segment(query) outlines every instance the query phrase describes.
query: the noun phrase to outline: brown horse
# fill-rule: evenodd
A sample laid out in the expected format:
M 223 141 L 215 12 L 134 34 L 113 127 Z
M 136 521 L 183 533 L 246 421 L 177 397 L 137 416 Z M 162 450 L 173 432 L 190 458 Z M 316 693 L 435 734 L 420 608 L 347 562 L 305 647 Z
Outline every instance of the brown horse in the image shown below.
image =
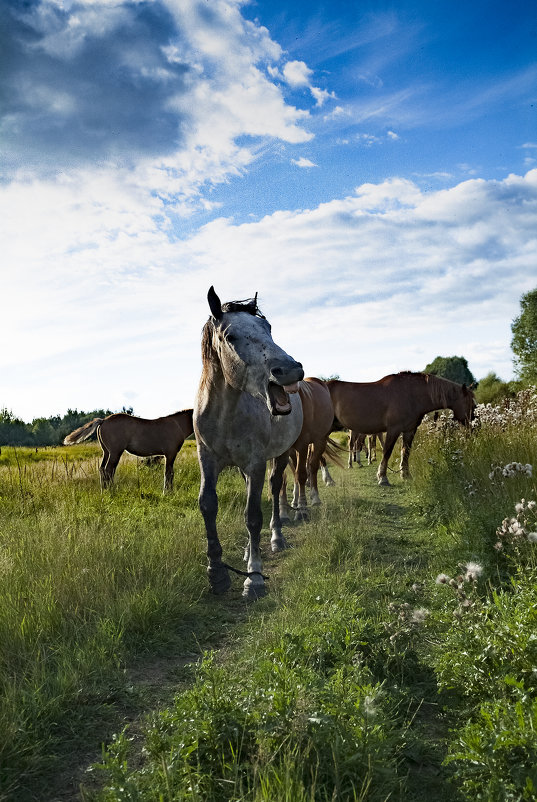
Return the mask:
M 308 520 L 306 485 L 309 479 L 311 505 L 321 505 L 318 489 L 317 476 L 324 453 L 328 453 L 337 463 L 337 454 L 328 442 L 334 417 L 334 410 L 329 391 L 325 382 L 315 377 L 309 377 L 298 383 L 299 393 L 302 402 L 303 422 L 301 432 L 290 451 L 290 463 L 294 476 L 294 490 L 292 506 L 297 512 L 294 520 Z M 286 483 L 284 479 L 280 496 L 280 510 L 284 520 L 289 518 L 286 491 Z
M 174 461 L 186 438 L 193 434 L 193 409 L 188 409 L 155 419 L 144 419 L 124 413 L 113 414 L 104 418 L 96 418 L 66 436 L 63 442 L 67 445 L 79 443 L 88 439 L 95 431 L 103 452 L 103 457 L 100 467 L 101 484 L 104 489 L 111 484 L 120 458 L 124 451 L 140 457 L 163 455 L 165 459 L 165 469 L 164 492 L 173 489 Z
M 433 375 L 406 371 L 386 376 L 378 381 L 360 383 L 331 380 L 327 382 L 335 412 L 334 429 L 345 428 L 368 434 L 386 432 L 383 455 L 377 474 L 379 484 L 389 485 L 386 474 L 388 462 L 399 434 L 403 437 L 400 468 L 403 478 L 409 478 L 408 458 L 414 435 L 425 414 L 434 410 L 450 408 L 458 422 L 468 425 L 474 416 L 475 401 L 473 392 L 466 386 Z
M 382 433 L 369 434 L 359 433 L 352 430 L 349 433 L 349 454 L 348 467 L 352 469 L 352 463 L 355 462 L 362 468 L 361 457 L 361 452 L 364 447 L 366 448 L 367 460 L 368 466 L 374 461 L 376 461 L 376 441 L 379 440 L 381 447 L 384 447 L 384 439 Z

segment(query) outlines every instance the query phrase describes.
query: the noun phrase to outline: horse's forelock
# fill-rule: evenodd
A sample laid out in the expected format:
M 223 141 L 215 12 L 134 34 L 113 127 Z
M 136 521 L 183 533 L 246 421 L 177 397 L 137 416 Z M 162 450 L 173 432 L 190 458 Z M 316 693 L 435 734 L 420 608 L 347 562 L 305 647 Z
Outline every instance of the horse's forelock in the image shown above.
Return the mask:
M 257 293 L 255 297 L 256 298 L 239 301 L 232 301 L 222 304 L 222 312 L 246 312 L 254 316 L 259 317 L 264 319 L 264 315 L 261 312 L 257 304 Z

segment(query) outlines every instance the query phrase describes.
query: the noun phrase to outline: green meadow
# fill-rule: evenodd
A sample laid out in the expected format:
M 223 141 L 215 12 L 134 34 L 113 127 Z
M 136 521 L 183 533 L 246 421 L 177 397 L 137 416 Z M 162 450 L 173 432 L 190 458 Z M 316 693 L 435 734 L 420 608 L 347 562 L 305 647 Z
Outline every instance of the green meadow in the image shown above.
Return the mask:
M 421 425 L 410 459 L 413 481 L 402 483 L 392 458 L 389 489 L 376 485 L 376 464 L 350 470 L 331 465 L 336 487 L 321 487 L 322 506 L 311 509 L 311 521 L 285 529 L 291 548 L 278 555 L 269 554 L 269 492 L 264 495 L 267 596 L 252 605 L 243 602 L 239 577 L 224 597 L 211 597 L 206 586 L 204 529 L 197 505 L 199 475 L 194 443 L 187 441 L 177 459 L 174 493 L 162 496 L 163 468 L 123 455 L 112 492 L 101 493 L 98 475 L 100 449 L 94 445 L 46 449 L 2 448 L 0 460 L 0 799 L 21 802 L 37 800 L 259 802 L 351 800 L 533 800 L 537 795 L 537 503 L 532 467 L 537 471 L 537 398 L 528 390 L 506 407 L 480 407 L 479 423 L 469 435 L 444 417 Z M 245 542 L 243 481 L 237 471 L 229 470 L 219 481 L 219 529 L 226 561 L 241 568 Z

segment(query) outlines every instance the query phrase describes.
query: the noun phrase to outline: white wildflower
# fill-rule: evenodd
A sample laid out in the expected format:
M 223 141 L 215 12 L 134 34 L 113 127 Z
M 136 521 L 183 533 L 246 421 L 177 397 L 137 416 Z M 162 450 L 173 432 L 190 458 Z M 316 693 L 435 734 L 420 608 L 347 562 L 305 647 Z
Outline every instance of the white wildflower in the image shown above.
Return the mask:
M 411 621 L 416 624 L 420 624 L 424 622 L 429 612 L 426 608 L 417 608 L 412 612 Z
M 532 543 L 537 543 L 537 532 L 529 532 L 527 536 L 527 540 Z
M 442 573 L 437 576 L 436 580 L 436 584 L 446 584 L 450 581 L 450 577 L 446 574 Z
M 468 562 L 465 567 L 466 571 L 465 579 L 469 581 L 476 581 L 483 572 L 483 567 L 475 562 Z

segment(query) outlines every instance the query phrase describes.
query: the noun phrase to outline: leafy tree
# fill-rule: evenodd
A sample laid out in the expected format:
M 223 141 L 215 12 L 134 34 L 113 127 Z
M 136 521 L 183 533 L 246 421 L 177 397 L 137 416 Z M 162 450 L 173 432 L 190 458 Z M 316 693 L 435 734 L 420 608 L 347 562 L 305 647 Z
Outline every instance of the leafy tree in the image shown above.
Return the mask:
M 514 364 L 517 375 L 524 384 L 537 384 L 537 287 L 535 289 L 524 294 L 521 298 L 521 314 L 511 323 L 512 337 L 511 346 L 514 356 Z
M 503 381 L 496 373 L 491 371 L 484 378 L 480 379 L 475 394 L 476 402 L 483 404 L 496 404 L 500 402 L 510 395 L 509 390 L 509 384 Z
M 442 377 L 461 384 L 471 385 L 476 383 L 476 379 L 469 369 L 467 360 L 461 356 L 457 356 L 445 357 L 437 356 L 432 363 L 428 364 L 423 372 Z
M 5 408 L 0 409 L 0 444 L 22 446 L 22 445 L 29 446 L 34 445 L 33 435 L 28 425 L 23 421 L 15 417 L 13 413 Z
M 112 414 L 110 410 L 99 409 L 87 413 L 69 409 L 62 418 L 58 415 L 47 418 L 35 418 L 30 425 L 19 419 L 10 411 L 6 408 L 0 408 L 0 445 L 27 446 L 49 446 L 59 445 L 67 434 L 87 422 L 97 417 L 105 417 Z
M 56 444 L 57 440 L 57 434 L 49 419 L 42 418 L 38 418 L 33 420 L 31 427 L 31 430 L 33 434 L 35 445 L 42 446 Z

